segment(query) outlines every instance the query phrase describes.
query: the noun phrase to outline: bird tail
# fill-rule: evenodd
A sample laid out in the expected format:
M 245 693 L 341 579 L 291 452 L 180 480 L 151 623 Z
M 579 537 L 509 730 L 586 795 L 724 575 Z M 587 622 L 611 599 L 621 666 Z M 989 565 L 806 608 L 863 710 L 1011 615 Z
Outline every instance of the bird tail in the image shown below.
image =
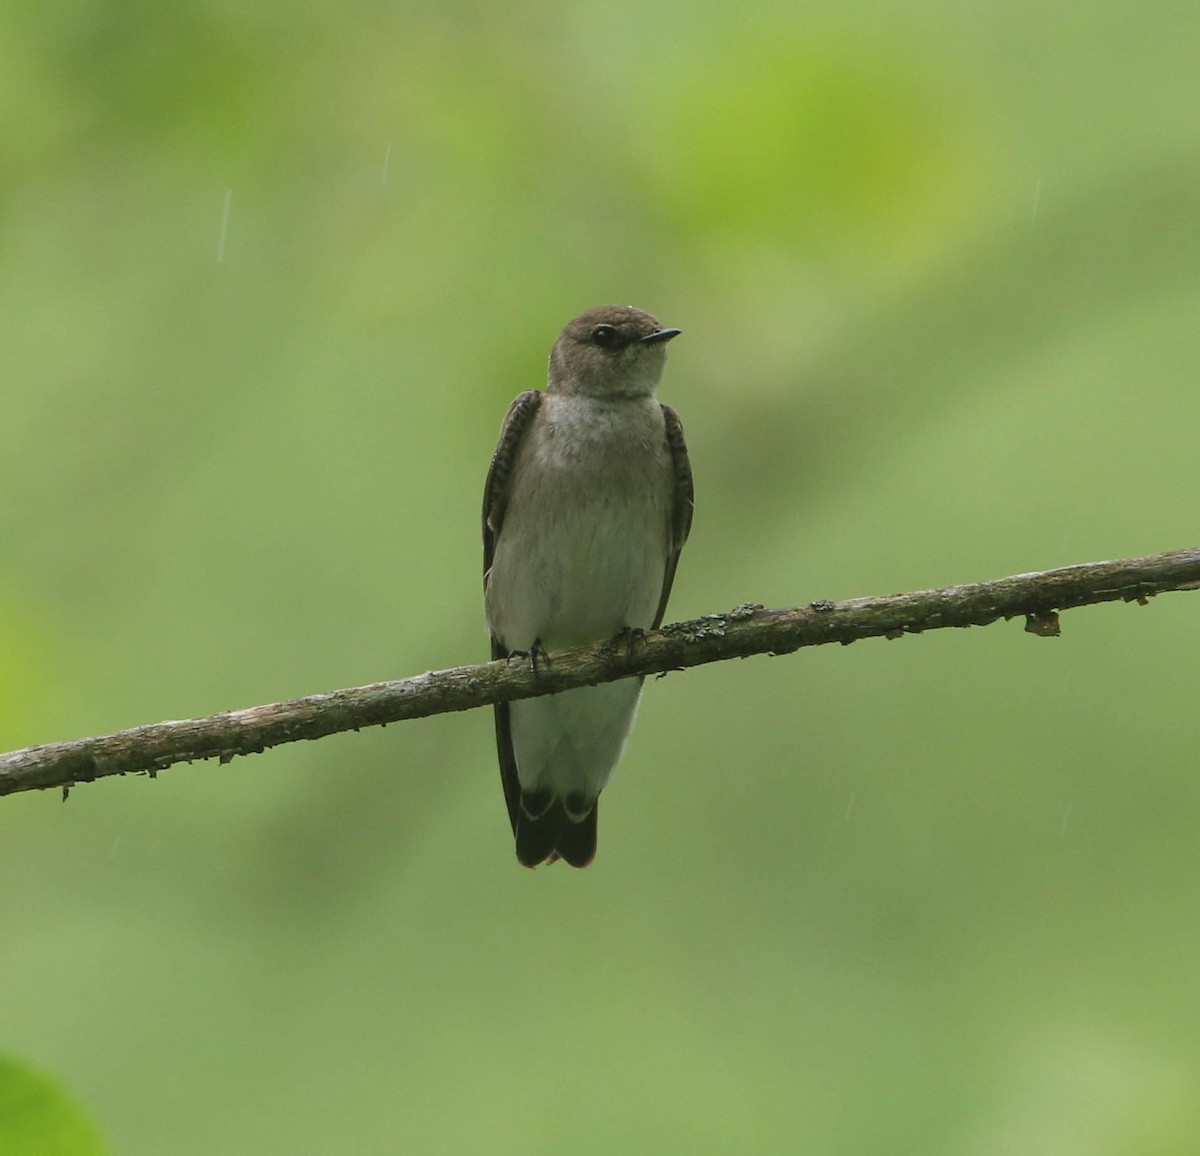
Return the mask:
M 562 859 L 575 868 L 587 867 L 595 857 L 597 840 L 598 799 L 585 816 L 577 819 L 567 810 L 562 799 L 555 798 L 538 808 L 542 800 L 532 793 L 522 795 L 515 828 L 516 856 L 522 865 L 532 867 Z

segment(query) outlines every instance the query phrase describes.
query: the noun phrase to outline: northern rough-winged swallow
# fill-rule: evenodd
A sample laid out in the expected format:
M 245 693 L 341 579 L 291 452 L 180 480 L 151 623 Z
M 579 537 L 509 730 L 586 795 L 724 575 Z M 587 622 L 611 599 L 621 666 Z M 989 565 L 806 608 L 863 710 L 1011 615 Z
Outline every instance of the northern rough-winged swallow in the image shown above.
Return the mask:
M 653 397 L 666 361 L 667 343 L 679 333 L 632 306 L 606 306 L 587 311 L 565 326 L 551 351 L 547 389 L 522 392 L 508 410 L 487 478 L 483 506 L 485 608 L 494 659 L 524 653 L 534 664 L 541 653 L 660 626 L 693 514 L 692 477 L 681 425 L 675 411 Z M 598 798 L 620 756 L 637 709 L 642 679 L 628 679 L 495 706 L 495 724 L 501 776 L 519 862 L 529 867 L 561 858 L 577 868 L 588 865 L 595 855 Z

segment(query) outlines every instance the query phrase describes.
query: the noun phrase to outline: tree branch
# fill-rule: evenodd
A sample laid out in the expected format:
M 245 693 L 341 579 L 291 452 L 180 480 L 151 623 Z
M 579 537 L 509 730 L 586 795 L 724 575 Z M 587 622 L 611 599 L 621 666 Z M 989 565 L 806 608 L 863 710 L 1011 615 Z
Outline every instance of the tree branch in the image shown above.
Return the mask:
M 532 673 L 527 662 L 495 661 L 182 721 L 169 721 L 96 737 L 31 747 L 0 755 L 0 795 L 59 786 L 65 792 L 77 783 L 133 772 L 154 773 L 175 763 L 216 757 L 222 762 L 287 742 L 567 690 L 637 675 L 658 674 L 736 657 L 789 653 L 803 647 L 875 637 L 895 638 L 936 628 L 976 626 L 1023 615 L 1027 631 L 1045 637 L 1059 634 L 1058 612 L 1079 606 L 1117 600 L 1142 602 L 1162 592 L 1200 588 L 1199 547 L 1144 557 L 1084 564 L 948 588 L 837 602 L 818 601 L 801 608 L 768 610 L 754 604 L 668 626 L 640 637 L 622 638 L 552 654 Z

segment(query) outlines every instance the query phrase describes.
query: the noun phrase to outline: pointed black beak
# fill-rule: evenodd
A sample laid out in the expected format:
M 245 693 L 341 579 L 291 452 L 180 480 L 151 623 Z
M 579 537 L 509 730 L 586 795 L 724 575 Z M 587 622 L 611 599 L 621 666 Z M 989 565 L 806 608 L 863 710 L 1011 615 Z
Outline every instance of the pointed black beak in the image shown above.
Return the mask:
M 668 341 L 681 333 L 681 330 L 673 328 L 664 328 L 651 333 L 640 339 L 640 344 L 654 344 Z

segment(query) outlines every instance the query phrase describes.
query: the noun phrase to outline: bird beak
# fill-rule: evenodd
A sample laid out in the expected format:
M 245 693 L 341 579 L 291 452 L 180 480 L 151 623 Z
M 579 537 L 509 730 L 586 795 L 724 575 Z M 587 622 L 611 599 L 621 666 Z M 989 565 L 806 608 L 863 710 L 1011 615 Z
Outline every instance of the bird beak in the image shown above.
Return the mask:
M 664 328 L 651 333 L 640 339 L 640 344 L 655 344 L 669 341 L 680 334 L 681 330 L 673 328 Z

